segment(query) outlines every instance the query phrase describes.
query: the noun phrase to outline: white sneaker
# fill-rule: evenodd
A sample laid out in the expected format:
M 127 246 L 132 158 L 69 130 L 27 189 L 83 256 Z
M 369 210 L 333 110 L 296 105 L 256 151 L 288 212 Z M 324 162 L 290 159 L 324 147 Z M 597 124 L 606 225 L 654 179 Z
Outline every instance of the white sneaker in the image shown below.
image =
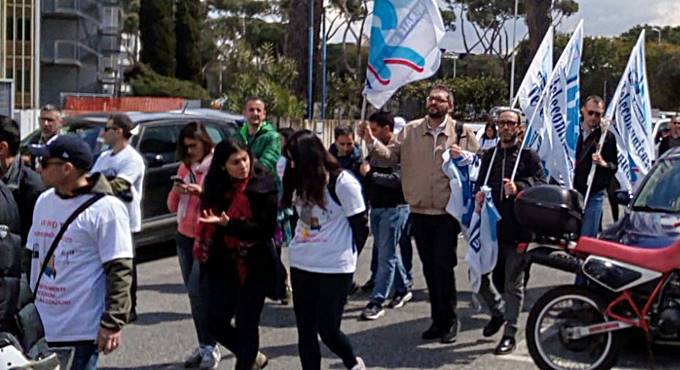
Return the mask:
M 192 354 L 187 357 L 184 362 L 184 367 L 187 368 L 198 368 L 202 360 L 203 353 L 204 351 L 202 347 L 197 347 L 192 353 Z
M 365 370 L 367 369 L 364 362 L 360 357 L 356 357 L 357 363 L 354 367 L 351 368 L 351 370 Z
M 199 368 L 202 370 L 212 370 L 217 369 L 221 360 L 221 355 L 218 344 L 213 347 L 209 346 L 205 346 L 203 354 L 201 359 Z

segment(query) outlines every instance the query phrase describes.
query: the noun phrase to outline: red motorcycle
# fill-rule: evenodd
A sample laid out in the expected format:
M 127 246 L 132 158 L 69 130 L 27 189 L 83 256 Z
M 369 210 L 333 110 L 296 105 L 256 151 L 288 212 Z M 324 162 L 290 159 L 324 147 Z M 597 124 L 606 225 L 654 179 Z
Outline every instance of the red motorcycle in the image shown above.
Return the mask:
M 660 159 L 642 183 L 626 209 L 623 218 L 596 238 L 575 238 L 580 228 L 582 201 L 577 193 L 552 186 L 542 186 L 530 189 L 518 195 L 515 211 L 521 223 L 536 235 L 536 242 L 529 244 L 525 256 L 528 264 L 535 263 L 584 276 L 588 282 L 584 286 L 566 285 L 553 288 L 540 297 L 531 309 L 526 326 L 526 337 L 530 355 L 540 369 L 609 369 L 615 365 L 626 329 L 643 331 L 649 343 L 680 343 L 680 149 Z

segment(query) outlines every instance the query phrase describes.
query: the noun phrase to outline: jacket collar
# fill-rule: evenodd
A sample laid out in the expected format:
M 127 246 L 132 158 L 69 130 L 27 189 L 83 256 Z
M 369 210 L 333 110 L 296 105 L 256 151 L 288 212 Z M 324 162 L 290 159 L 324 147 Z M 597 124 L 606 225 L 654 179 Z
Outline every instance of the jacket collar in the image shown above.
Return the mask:
M 21 162 L 21 158 L 17 155 L 5 174 L 1 180 L 12 190 L 18 188 L 21 180 L 21 170 L 23 165 Z
M 74 198 L 80 195 L 91 193 L 99 193 L 107 195 L 113 195 L 113 191 L 109 183 L 104 176 L 101 175 L 101 173 L 95 173 L 87 177 L 88 184 L 80 188 L 74 190 L 72 196 L 65 196 L 56 192 L 55 193 L 61 198 L 65 199 Z
M 451 116 L 447 114 L 445 121 L 443 122 L 444 128 L 441 132 L 448 137 L 455 136 L 454 130 L 455 122 Z M 423 123 L 421 126 L 421 136 L 427 135 L 432 133 L 435 129 L 431 129 L 429 123 L 430 118 L 427 116 L 423 119 Z

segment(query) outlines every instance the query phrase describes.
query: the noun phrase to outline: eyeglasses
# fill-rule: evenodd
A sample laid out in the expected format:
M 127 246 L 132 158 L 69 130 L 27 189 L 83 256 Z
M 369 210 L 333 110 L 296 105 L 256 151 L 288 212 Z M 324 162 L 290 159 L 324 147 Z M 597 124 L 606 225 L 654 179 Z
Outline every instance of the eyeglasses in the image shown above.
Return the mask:
M 44 158 L 40 160 L 40 165 L 42 169 L 45 169 L 51 165 L 62 165 L 66 163 L 66 162 L 59 160 L 54 160 L 50 161 L 49 159 L 44 159 Z
M 509 127 L 507 128 L 513 127 L 517 125 L 517 123 L 516 121 L 504 120 L 499 120 L 497 121 L 496 122 L 497 126 L 502 127 Z
M 443 98 L 432 96 L 430 96 L 426 99 L 431 102 L 442 103 L 448 103 L 449 100 L 447 98 Z
M 602 116 L 602 112 L 594 111 L 587 111 L 587 113 L 589 116 L 600 117 Z

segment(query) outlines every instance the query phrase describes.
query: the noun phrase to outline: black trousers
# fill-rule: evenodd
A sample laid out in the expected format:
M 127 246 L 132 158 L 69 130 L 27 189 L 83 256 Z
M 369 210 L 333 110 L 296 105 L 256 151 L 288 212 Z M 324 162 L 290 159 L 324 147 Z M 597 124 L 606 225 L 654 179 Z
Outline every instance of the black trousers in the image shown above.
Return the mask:
M 207 303 L 207 319 L 211 336 L 234 354 L 236 358 L 236 370 L 250 370 L 254 362 L 259 349 L 259 322 L 265 299 L 269 277 L 257 270 L 248 270 L 245 282 L 241 285 L 234 261 L 228 253 L 220 250 L 216 250 L 210 256 L 205 268 L 201 267 L 202 283 L 202 291 L 205 295 Z M 231 318 L 235 318 L 236 328 L 231 325 Z
M 309 272 L 291 267 L 291 280 L 293 292 L 293 299 L 298 331 L 298 348 L 303 370 L 321 370 L 321 354 L 318 339 L 318 335 L 330 350 L 340 357 L 346 367 L 350 369 L 357 364 L 353 348 L 348 338 L 340 329 L 343 312 L 349 290 L 353 280 L 353 274 L 328 274 Z
M 455 309 L 457 304 L 457 295 L 454 271 L 457 261 L 457 240 L 460 229 L 458 222 L 451 215 L 434 215 L 412 214 L 413 224 L 413 234 L 415 238 L 417 249 L 423 266 L 423 270 L 429 294 L 431 307 L 431 316 L 434 326 L 443 329 L 448 329 L 456 319 Z

